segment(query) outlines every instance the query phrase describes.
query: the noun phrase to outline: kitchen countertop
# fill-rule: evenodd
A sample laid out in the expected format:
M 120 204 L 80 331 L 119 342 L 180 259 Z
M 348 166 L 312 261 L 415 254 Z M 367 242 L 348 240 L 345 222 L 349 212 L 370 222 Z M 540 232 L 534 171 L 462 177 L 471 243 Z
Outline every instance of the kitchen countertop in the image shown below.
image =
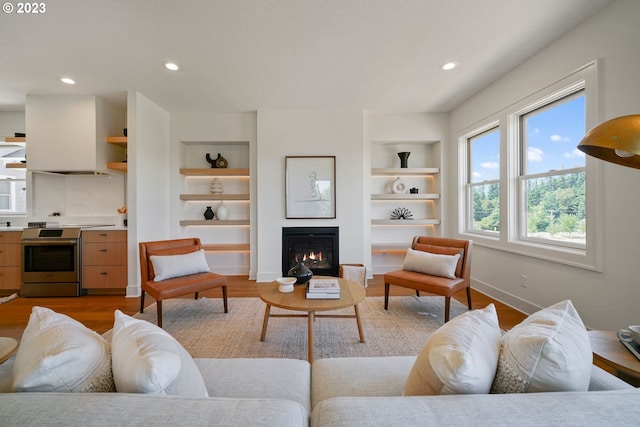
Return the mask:
M 79 228 L 82 230 L 127 230 L 127 227 L 106 224 L 92 225 L 91 224 L 83 225 L 74 224 L 72 225 L 62 225 L 59 227 L 47 227 L 50 228 L 68 228 L 70 227 Z M 15 226 L 13 225 L 9 227 L 4 226 L 0 226 L 0 232 L 4 231 L 15 232 L 21 232 L 28 227 L 24 226 Z

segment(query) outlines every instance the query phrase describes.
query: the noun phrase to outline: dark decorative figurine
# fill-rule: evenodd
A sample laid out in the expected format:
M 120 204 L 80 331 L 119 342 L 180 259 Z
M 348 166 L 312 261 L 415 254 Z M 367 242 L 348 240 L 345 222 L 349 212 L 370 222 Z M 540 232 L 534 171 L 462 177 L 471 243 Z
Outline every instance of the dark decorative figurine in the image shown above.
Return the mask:
M 400 159 L 401 163 L 401 168 L 407 168 L 408 166 L 408 159 L 411 153 L 409 152 L 401 152 L 397 153 Z
M 212 159 L 209 153 L 206 153 L 206 159 L 208 163 L 210 163 L 212 168 L 226 168 L 228 167 L 228 163 L 226 159 L 219 153 L 218 154 L 216 159 Z
M 411 211 L 406 208 L 402 207 L 400 208 L 396 208 L 392 213 L 390 217 L 390 219 L 394 220 L 398 220 L 405 219 L 403 220 L 413 219 Z
M 300 262 L 288 271 L 287 275 L 291 277 L 296 277 L 296 284 L 303 284 L 307 282 L 311 279 L 313 275 L 312 271 L 308 268 L 301 262 Z
M 207 220 L 212 220 L 214 217 L 214 212 L 211 207 L 212 206 L 207 206 L 207 207 L 204 213 L 204 218 Z

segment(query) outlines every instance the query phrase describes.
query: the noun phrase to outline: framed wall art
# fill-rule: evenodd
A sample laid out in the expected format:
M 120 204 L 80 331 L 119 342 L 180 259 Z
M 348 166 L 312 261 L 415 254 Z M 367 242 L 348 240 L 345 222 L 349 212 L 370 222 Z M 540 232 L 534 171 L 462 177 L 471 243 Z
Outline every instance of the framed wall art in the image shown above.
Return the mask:
M 286 219 L 301 219 L 324 218 L 329 219 L 336 218 L 336 193 L 335 156 L 285 156 L 285 193 Z

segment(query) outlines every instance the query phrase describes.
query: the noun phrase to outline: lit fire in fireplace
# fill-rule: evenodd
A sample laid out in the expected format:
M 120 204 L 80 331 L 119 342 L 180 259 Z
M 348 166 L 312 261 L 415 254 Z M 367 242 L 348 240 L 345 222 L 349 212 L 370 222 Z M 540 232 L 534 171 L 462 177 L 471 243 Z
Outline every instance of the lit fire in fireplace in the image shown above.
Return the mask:
M 330 261 L 323 255 L 322 251 L 317 251 L 312 250 L 307 253 L 299 253 L 295 255 L 295 263 L 301 262 L 309 268 L 330 268 Z

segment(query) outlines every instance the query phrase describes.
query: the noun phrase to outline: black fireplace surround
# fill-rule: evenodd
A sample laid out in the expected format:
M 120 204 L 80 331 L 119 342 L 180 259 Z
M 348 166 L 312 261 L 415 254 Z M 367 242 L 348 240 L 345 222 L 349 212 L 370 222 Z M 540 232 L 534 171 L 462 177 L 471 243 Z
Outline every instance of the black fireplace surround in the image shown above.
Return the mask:
M 283 276 L 286 276 L 288 271 L 294 266 L 301 262 L 316 275 L 338 276 L 339 262 L 339 227 L 282 227 L 282 270 Z

